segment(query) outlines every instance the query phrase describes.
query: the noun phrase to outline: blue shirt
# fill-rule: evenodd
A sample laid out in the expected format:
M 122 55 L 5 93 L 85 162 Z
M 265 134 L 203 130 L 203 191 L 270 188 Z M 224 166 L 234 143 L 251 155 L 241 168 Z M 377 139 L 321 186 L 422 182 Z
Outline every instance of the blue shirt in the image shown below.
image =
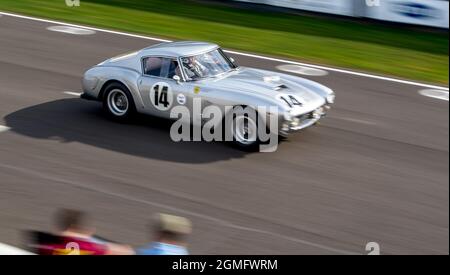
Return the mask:
M 137 250 L 137 254 L 140 255 L 187 255 L 189 254 L 186 248 L 182 246 L 164 243 L 159 242 L 155 242 L 145 247 L 141 248 Z

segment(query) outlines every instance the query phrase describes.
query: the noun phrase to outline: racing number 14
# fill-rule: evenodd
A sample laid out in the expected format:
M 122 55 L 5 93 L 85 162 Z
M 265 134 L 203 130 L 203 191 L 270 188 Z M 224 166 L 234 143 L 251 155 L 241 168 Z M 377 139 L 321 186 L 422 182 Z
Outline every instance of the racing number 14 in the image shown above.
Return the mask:
M 289 100 L 282 96 L 280 98 L 287 103 L 288 106 L 292 108 L 294 106 L 302 106 L 302 103 L 297 100 L 294 96 L 290 95 L 289 96 L 288 95 L 289 99 Z
M 165 107 L 169 106 L 169 102 L 167 98 L 168 90 L 168 86 L 157 85 L 155 86 L 154 87 L 154 101 L 155 105 L 157 105 L 161 104 Z

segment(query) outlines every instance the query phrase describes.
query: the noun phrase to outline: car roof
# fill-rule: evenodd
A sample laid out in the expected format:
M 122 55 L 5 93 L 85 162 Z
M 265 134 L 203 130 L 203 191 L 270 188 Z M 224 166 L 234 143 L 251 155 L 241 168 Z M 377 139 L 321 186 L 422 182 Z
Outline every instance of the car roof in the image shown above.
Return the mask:
M 195 55 L 210 51 L 218 47 L 218 45 L 212 43 L 193 41 L 179 41 L 175 42 L 166 42 L 142 49 L 141 52 L 141 56 L 152 55 L 169 56 L 174 57 Z

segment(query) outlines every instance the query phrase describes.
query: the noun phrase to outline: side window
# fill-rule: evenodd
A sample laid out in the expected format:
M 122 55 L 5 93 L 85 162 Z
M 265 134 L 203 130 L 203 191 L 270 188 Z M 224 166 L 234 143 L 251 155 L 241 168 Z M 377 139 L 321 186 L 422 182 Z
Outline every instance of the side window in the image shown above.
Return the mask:
M 148 75 L 157 76 L 159 77 L 161 75 L 161 71 L 163 63 L 163 58 L 155 57 L 149 57 L 145 59 L 144 60 L 144 74 Z
M 176 59 L 167 58 L 153 57 L 149 57 L 144 60 L 144 74 L 172 79 L 176 75 L 181 76 L 180 70 Z
M 169 70 L 168 75 L 169 78 L 173 78 L 176 75 L 180 77 L 181 80 L 181 73 L 179 65 L 177 60 L 176 59 L 172 59 L 170 62 Z

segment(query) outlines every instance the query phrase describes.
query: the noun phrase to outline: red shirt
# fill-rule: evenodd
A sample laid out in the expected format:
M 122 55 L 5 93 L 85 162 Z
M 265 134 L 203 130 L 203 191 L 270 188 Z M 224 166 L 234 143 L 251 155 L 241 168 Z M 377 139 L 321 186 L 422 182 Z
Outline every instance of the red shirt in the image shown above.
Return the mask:
M 104 255 L 108 253 L 107 244 L 93 237 L 89 238 L 79 238 L 63 236 L 60 236 L 42 232 L 35 232 L 34 235 L 35 239 L 35 243 L 31 245 L 36 248 L 36 252 L 41 255 Z

